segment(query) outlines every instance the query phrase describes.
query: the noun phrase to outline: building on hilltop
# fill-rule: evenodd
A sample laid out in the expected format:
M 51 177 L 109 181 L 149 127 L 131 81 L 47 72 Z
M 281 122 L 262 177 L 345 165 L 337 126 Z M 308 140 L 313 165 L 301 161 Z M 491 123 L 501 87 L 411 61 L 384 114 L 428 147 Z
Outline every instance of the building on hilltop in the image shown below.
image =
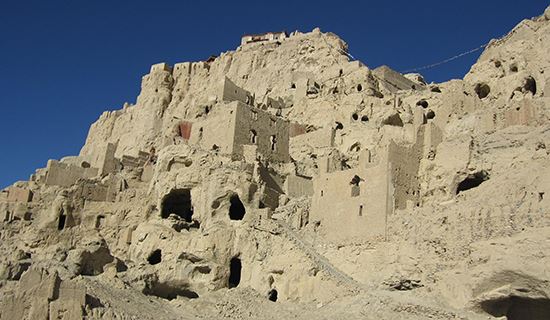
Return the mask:
M 284 31 L 279 31 L 281 32 L 268 32 L 263 34 L 251 35 L 244 35 L 241 39 L 241 45 L 244 45 L 249 43 L 265 41 L 282 40 L 288 38 L 288 34 Z

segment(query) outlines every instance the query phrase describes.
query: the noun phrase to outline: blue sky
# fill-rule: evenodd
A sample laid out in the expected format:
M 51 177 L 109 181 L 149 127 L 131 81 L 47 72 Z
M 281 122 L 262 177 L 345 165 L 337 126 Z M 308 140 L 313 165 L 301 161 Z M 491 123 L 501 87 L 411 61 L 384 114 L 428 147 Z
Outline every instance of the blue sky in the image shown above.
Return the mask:
M 269 1 L 107 1 L 100 0 L 88 1 L 20 1 L 3 0 L 0 4 L 0 169 L 0 189 L 18 180 L 26 180 L 36 168 L 44 167 L 48 159 L 78 154 L 90 126 L 104 110 L 118 109 L 125 101 L 134 102 L 139 91 L 141 75 L 147 73 L 151 64 L 163 61 L 171 63 L 203 60 L 214 54 L 234 49 L 239 45 L 241 35 L 269 31 L 309 31 L 316 27 L 336 33 L 348 43 L 351 54 L 372 68 L 385 64 L 399 71 L 436 62 L 476 47 L 507 32 L 522 19 L 540 15 L 549 3 L 543 0 L 503 1 L 431 1 Z M 462 77 L 479 56 L 479 52 L 422 72 L 427 80 L 438 82 Z

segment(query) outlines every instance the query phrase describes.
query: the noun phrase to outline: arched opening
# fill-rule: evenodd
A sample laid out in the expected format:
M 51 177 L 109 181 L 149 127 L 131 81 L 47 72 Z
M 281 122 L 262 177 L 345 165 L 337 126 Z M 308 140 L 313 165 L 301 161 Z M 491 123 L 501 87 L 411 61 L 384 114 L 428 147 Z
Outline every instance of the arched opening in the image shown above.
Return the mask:
M 276 302 L 278 298 L 278 293 L 276 289 L 271 289 L 268 293 L 268 300 L 274 302 Z
M 368 116 L 366 115 L 364 115 L 361 117 L 361 121 L 364 122 L 368 122 L 369 120 Z
M 353 113 L 352 115 L 352 119 L 355 121 L 356 121 L 360 118 L 359 117 L 357 113 Z
M 336 122 L 335 121 L 336 125 L 335 129 L 338 130 L 342 130 L 343 128 L 343 124 L 337 121 Z
M 536 82 L 534 78 L 530 76 L 525 79 L 523 89 L 530 92 L 534 95 L 536 94 Z
M 81 167 L 84 168 L 90 168 L 91 166 L 89 162 L 85 161 L 84 160 L 81 164 Z
M 490 88 L 487 84 L 483 83 L 477 83 L 474 89 L 479 98 L 482 99 L 488 96 L 490 92 Z
M 256 144 L 257 142 L 257 132 L 254 130 L 250 130 L 250 143 L 252 144 Z
M 362 216 L 363 214 L 363 205 L 360 205 L 359 208 L 359 216 Z
M 236 194 L 235 194 L 230 197 L 230 201 L 229 216 L 231 220 L 242 220 L 246 212 L 246 210 L 238 195 Z
M 58 222 L 58 230 L 63 230 L 65 228 L 66 220 L 67 217 L 63 210 L 59 215 Z
M 296 89 L 296 87 L 295 83 L 291 83 L 291 89 Z
M 188 222 L 192 222 L 193 209 L 192 205 L 190 189 L 173 189 L 169 194 L 165 196 L 162 202 L 162 206 L 161 215 L 162 218 L 168 218 L 170 214 L 174 214 L 178 216 Z
M 234 288 L 238 286 L 240 282 L 241 278 L 241 272 L 242 266 L 241 261 L 239 258 L 235 257 L 231 259 L 230 264 L 230 272 L 228 282 L 228 287 L 230 288 Z
M 456 193 L 457 194 L 461 193 L 460 192 L 468 190 L 474 188 L 478 186 L 485 181 L 489 179 L 489 174 L 485 171 L 483 170 L 467 176 L 464 180 L 460 182 L 457 188 Z
M 147 260 L 150 265 L 155 265 L 161 262 L 162 260 L 162 253 L 160 249 L 156 249 L 148 256 Z
M 362 85 L 360 84 L 358 84 L 356 88 L 358 92 L 361 92 L 362 90 Z

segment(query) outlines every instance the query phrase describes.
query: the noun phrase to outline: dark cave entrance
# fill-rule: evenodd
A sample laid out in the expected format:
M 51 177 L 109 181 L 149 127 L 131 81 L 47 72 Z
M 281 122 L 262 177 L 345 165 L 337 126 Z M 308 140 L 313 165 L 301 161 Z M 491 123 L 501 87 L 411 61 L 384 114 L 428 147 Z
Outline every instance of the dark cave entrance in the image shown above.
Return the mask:
M 535 320 L 541 320 L 550 319 L 550 299 L 544 298 L 531 298 L 513 296 L 509 297 L 506 297 L 502 299 L 490 301 L 485 301 L 481 303 L 481 306 L 484 311 L 495 317 L 501 317 L 505 316 L 507 320 L 522 320 L 526 319 Z
M 268 293 L 268 300 L 273 301 L 271 302 L 276 302 L 278 298 L 278 293 L 276 289 L 271 289 Z
M 66 217 L 67 217 L 64 212 L 65 211 L 62 211 L 58 219 L 58 230 L 63 230 L 65 227 L 66 221 Z
M 162 253 L 160 249 L 156 249 L 148 256 L 147 261 L 148 261 L 150 265 L 155 265 L 161 262 L 162 260 Z
M 230 197 L 230 201 L 229 216 L 231 220 L 242 220 L 246 212 L 246 210 L 238 195 L 234 194 Z
M 166 219 L 171 214 L 175 214 L 183 219 L 188 222 L 192 222 L 193 209 L 192 205 L 190 189 L 173 189 L 169 194 L 165 196 L 162 202 L 162 206 L 161 217 Z
M 489 179 L 489 174 L 485 171 L 483 170 L 467 176 L 464 180 L 460 182 L 457 188 L 456 193 L 457 194 L 461 193 L 460 192 L 468 190 L 474 188 L 478 186 L 485 181 Z
M 491 91 L 489 85 L 488 85 L 484 83 L 479 83 L 475 86 L 474 90 L 480 99 L 483 99 L 487 97 Z
M 230 272 L 228 282 L 228 287 L 230 288 L 234 288 L 238 286 L 240 282 L 241 278 L 241 272 L 242 266 L 241 261 L 239 258 L 235 257 L 231 259 L 230 264 Z

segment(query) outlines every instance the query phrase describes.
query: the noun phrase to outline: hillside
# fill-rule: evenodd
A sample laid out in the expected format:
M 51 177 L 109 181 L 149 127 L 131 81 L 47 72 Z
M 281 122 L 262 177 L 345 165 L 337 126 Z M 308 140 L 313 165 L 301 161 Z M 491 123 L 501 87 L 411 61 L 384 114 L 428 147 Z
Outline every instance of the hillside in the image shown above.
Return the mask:
M 541 16 L 520 22 L 505 38 L 492 40 L 465 78 L 441 83 L 426 83 L 420 74 L 401 74 L 385 66 L 374 69 L 350 57 L 346 43 L 335 34 L 320 31 L 247 35 L 238 48 L 201 62 L 156 63 L 142 79 L 141 91 L 134 104 L 127 103 L 119 110 L 105 111 L 91 127 L 80 154 L 50 161 L 27 180 L 18 182 L 0 192 L 0 253 L 5 257 L 0 264 L 0 319 L 511 319 L 550 319 L 550 6 Z

